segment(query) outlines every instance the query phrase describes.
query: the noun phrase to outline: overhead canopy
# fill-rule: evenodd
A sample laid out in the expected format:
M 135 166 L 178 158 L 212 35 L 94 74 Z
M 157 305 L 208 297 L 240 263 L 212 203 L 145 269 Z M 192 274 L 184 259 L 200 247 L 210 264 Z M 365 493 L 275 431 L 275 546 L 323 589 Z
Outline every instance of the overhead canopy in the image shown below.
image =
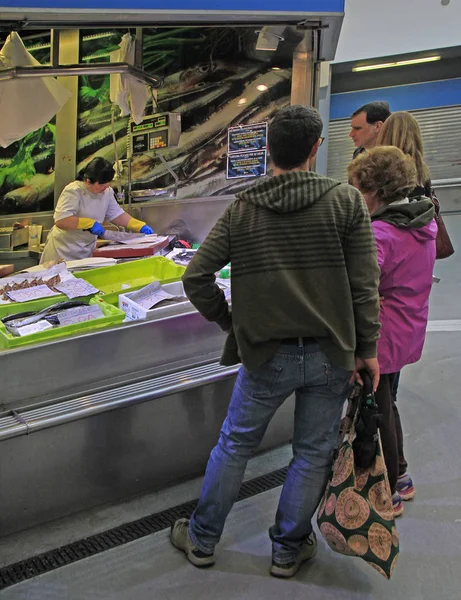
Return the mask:
M 344 14 L 345 0 L 285 0 L 281 2 L 277 0 L 3 0 L 1 9 L 0 26 L 2 21 L 10 23 L 18 21 L 28 28 L 97 27 L 107 26 L 126 27 L 128 22 L 133 26 L 151 26 L 178 23 L 190 23 L 195 25 L 220 24 L 231 26 L 235 24 L 257 24 L 261 25 L 273 23 L 302 24 L 309 28 L 313 27 L 321 29 L 319 56 L 321 60 L 333 60 Z
M 280 2 L 276 0 L 234 0 L 230 2 L 224 0 L 83 0 L 5 0 L 2 9 L 10 10 L 14 8 L 27 11 L 31 9 L 48 10 L 59 12 L 69 11 L 74 9 L 78 12 L 83 9 L 90 9 L 95 11 L 111 9 L 115 11 L 138 11 L 153 12 L 160 10 L 202 11 L 206 10 L 215 11 L 224 10 L 230 12 L 241 10 L 247 12 L 290 11 L 302 13 L 313 12 L 319 13 L 344 11 L 344 0 L 305 0 L 302 4 L 303 10 L 299 10 L 301 6 L 299 0 L 286 0 L 283 4 L 283 11 L 280 11 Z

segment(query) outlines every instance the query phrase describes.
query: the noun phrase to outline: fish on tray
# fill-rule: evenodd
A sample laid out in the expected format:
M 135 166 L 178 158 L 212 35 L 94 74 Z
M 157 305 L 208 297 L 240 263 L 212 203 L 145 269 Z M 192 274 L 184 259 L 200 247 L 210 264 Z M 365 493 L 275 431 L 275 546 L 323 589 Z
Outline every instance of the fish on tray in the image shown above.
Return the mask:
M 56 303 L 50 306 L 37 312 L 25 312 L 9 315 L 1 319 L 2 322 L 10 333 L 14 335 L 19 335 L 18 329 L 27 325 L 30 325 L 39 321 L 44 320 L 48 321 L 52 325 L 59 325 L 58 313 L 69 309 L 84 306 L 88 306 L 87 302 L 79 300 L 73 300 Z
M 145 236 L 144 234 L 136 233 L 115 231 L 109 230 L 105 230 L 105 232 L 101 239 L 116 243 L 125 242 L 131 240 L 138 239 Z

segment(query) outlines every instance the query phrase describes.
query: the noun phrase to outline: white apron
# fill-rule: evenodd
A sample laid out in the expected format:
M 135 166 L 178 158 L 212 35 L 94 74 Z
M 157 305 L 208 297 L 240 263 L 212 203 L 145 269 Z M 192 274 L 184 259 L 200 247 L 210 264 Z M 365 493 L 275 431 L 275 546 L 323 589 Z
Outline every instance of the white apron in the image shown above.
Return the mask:
M 94 219 L 100 223 L 107 221 L 111 221 L 124 213 L 124 210 L 120 207 L 115 199 L 112 188 L 107 188 L 104 192 L 97 194 L 91 193 L 87 188 L 84 182 L 74 181 L 65 187 L 60 196 L 54 212 L 54 219 L 55 223 L 60 220 L 71 216 Z M 57 261 L 63 259 L 67 261 L 91 257 L 95 247 L 97 237 L 88 231 L 80 230 L 63 230 L 54 225 L 49 234 L 40 262 Z

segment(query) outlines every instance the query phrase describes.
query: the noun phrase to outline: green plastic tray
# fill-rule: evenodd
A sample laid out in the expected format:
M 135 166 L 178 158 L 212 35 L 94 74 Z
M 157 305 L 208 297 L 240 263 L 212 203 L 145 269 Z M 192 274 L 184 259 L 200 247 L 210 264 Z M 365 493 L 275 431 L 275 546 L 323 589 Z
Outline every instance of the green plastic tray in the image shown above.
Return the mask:
M 150 258 L 138 260 L 107 267 L 74 273 L 75 277 L 85 280 L 101 291 L 105 302 L 118 307 L 118 296 L 122 293 L 135 291 L 156 280 L 162 283 L 170 283 L 180 280 L 184 272 L 185 268 L 164 257 L 150 257 Z M 54 303 L 65 301 L 69 298 L 61 294 L 48 298 L 20 303 L 0 304 L 0 319 L 8 315 L 20 312 L 40 310 Z
M 82 323 L 51 329 L 36 333 L 23 337 L 17 337 L 10 334 L 3 323 L 0 320 L 0 349 L 4 350 L 16 348 L 27 345 L 50 341 L 71 335 L 84 333 L 115 325 L 122 323 L 126 316 L 124 312 L 116 307 L 106 303 L 101 297 L 96 297 L 90 300 L 90 304 L 99 304 L 105 316 L 102 318 Z M 60 301 L 58 296 L 50 298 L 46 298 L 25 303 L 16 303 L 13 305 L 15 310 L 11 310 L 11 305 L 0 305 L 0 319 L 9 314 L 27 311 L 40 310 Z M 8 313 L 6 309 L 10 309 Z
M 119 264 L 112 266 L 75 273 L 75 276 L 85 280 L 100 290 L 103 294 L 104 301 L 110 304 L 118 305 L 118 296 L 122 293 L 128 293 L 139 289 L 158 279 L 162 283 L 171 283 L 180 280 L 186 268 L 176 264 L 172 261 L 164 257 L 151 257 Z

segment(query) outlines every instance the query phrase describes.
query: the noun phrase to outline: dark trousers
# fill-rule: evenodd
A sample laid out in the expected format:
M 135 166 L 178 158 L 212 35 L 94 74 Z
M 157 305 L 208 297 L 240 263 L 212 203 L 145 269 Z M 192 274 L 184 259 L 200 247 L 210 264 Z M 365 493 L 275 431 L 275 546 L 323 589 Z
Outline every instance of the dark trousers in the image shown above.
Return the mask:
M 399 461 L 399 476 L 403 475 L 407 472 L 408 464 L 405 458 L 404 453 L 403 434 L 400 416 L 396 403 L 397 401 L 397 394 L 400 378 L 400 372 L 395 374 L 391 394 L 392 399 L 394 416 L 397 438 L 398 445 Z
M 397 386 L 394 384 L 399 373 L 381 374 L 380 381 L 375 395 L 375 399 L 381 414 L 380 429 L 381 438 L 386 466 L 387 468 L 389 481 L 392 493 L 396 492 L 397 477 L 406 471 L 406 463 L 403 453 L 403 435 L 400 417 L 394 399 L 394 389 L 396 394 Z M 404 463 L 405 465 L 405 470 L 400 472 Z

